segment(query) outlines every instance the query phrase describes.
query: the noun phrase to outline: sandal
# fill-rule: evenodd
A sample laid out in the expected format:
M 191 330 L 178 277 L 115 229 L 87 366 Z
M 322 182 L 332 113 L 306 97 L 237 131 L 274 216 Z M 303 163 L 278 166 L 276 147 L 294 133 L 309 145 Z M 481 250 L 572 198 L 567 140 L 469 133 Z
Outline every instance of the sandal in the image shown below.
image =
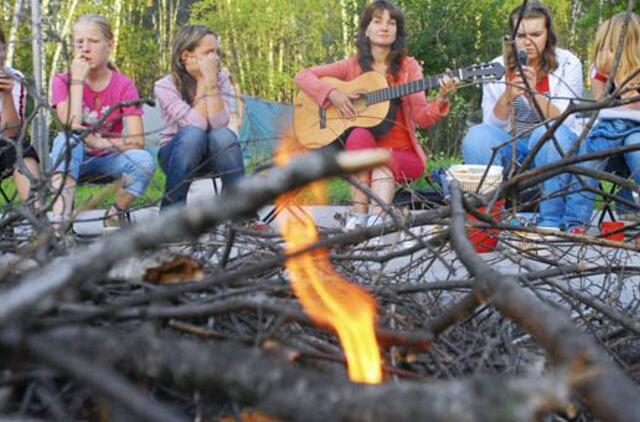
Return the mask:
M 103 228 L 109 230 L 115 230 L 123 227 L 131 222 L 131 219 L 129 210 L 120 208 L 117 204 L 113 204 L 111 207 L 106 210 L 103 219 Z M 112 212 L 113 209 L 116 212 Z

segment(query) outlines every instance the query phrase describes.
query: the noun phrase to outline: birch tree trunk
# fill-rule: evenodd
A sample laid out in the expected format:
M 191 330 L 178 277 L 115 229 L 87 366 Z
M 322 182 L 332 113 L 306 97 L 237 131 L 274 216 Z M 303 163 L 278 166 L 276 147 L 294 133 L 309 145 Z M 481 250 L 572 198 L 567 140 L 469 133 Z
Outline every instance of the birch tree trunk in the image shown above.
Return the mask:
M 238 37 L 236 30 L 235 20 L 236 12 L 233 8 L 230 0 L 226 0 L 226 13 L 230 22 L 229 28 L 230 26 L 229 34 L 231 35 L 229 45 L 234 58 L 234 60 L 237 65 L 238 73 L 236 81 L 239 81 L 241 86 L 246 90 L 246 83 L 244 61 L 240 59 L 241 55 L 240 48 L 241 41 Z
M 350 26 L 351 24 L 348 7 L 348 0 L 340 0 L 341 11 L 342 33 L 342 43 L 344 47 L 345 55 L 346 56 L 348 50 L 348 46 L 350 42 L 350 36 L 349 38 L 350 30 Z
M 17 34 L 22 17 L 24 1 L 20 0 L 15 0 L 14 9 L 11 28 L 9 34 L 6 57 L 6 63 L 8 66 L 12 66 L 15 53 L 15 47 L 17 40 Z
M 31 4 L 32 22 L 32 43 L 33 65 L 33 77 L 35 85 L 35 97 L 39 103 L 36 103 L 37 111 L 37 115 L 33 122 L 33 129 L 32 127 L 33 138 L 32 142 L 41 160 L 41 165 L 45 171 L 47 166 L 46 159 L 49 153 L 48 142 L 48 133 L 46 109 L 44 105 L 48 103 L 47 92 L 43 88 L 43 83 L 45 63 L 43 52 L 42 28 L 41 13 L 41 5 L 39 0 L 32 0 Z
M 116 58 L 117 54 L 117 49 L 119 42 L 120 31 L 121 25 L 123 5 L 123 0 L 115 0 L 115 5 L 114 3 L 115 8 L 114 29 L 114 45 L 112 57 Z
M 64 24 L 60 36 L 62 42 L 58 42 L 53 57 L 47 85 L 50 87 L 53 79 L 57 71 L 61 54 L 64 46 L 64 41 L 68 35 L 70 30 L 73 15 L 78 4 L 78 0 L 68 0 L 70 1 L 65 18 Z

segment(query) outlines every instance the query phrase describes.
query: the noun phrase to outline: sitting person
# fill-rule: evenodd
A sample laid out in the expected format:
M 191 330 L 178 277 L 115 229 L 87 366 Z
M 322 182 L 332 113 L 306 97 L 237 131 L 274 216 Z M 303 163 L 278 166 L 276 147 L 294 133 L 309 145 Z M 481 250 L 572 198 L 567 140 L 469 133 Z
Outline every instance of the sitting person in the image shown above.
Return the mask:
M 51 157 L 56 172 L 52 179 L 53 188 L 61 191 L 54 203 L 53 227 L 70 219 L 72 213 L 76 182 L 84 175 L 103 175 L 119 178 L 122 183 L 116 194 L 116 201 L 105 213 L 104 227 L 118 226 L 124 221 L 127 209 L 133 201 L 144 193 L 154 173 L 155 165 L 153 158 L 144 148 L 142 109 L 141 105 L 128 105 L 115 110 L 81 142 L 76 136 L 61 132 L 54 140 Z M 98 15 L 84 15 L 77 20 L 73 28 L 73 43 L 75 55 L 68 72 L 55 75 L 52 85 L 52 102 L 61 123 L 74 130 L 81 130 L 91 127 L 104 117 L 105 110 L 122 102 L 139 100 L 137 88 L 131 80 L 122 74 L 110 63 L 109 58 L 114 45 L 113 35 L 110 27 L 103 17 Z M 127 131 L 123 131 L 125 122 Z
M 28 201 L 31 185 L 30 178 L 39 178 L 40 176 L 38 156 L 26 137 L 22 138 L 21 144 L 24 169 L 28 171 L 28 176 L 22 173 L 22 169 L 17 165 L 18 157 L 15 142 L 20 136 L 23 127 L 27 97 L 26 88 L 21 80 L 23 76 L 20 72 L 4 65 L 5 60 L 6 42 L 4 34 L 0 29 L 0 173 L 0 181 L 12 174 L 18 194 L 22 201 Z M 37 209 L 38 205 L 34 200 L 33 204 Z
M 501 146 L 492 164 L 504 166 L 507 175 L 518 169 L 529 153 L 535 147 L 547 130 L 541 122 L 558 116 L 568 107 L 570 99 L 581 96 L 583 88 L 582 69 L 580 60 L 570 52 L 557 47 L 557 37 L 554 30 L 549 8 L 535 1 L 530 1 L 526 5 L 517 7 L 509 16 L 510 29 L 515 35 L 515 48 L 526 53 L 527 64 L 522 66 L 523 74 L 519 71 L 516 58 L 510 45 L 505 47 L 504 56 L 493 60 L 505 64 L 506 73 L 502 80 L 484 85 L 482 103 L 483 123 L 472 127 L 462 141 L 462 153 L 465 164 L 489 164 L 494 150 Z M 558 194 L 560 187 L 567 185 L 570 175 L 563 174 L 547 179 L 543 184 L 543 199 L 540 204 L 539 226 L 557 228 L 561 225 L 559 217 L 564 208 L 565 198 Z M 574 117 L 570 115 L 553 135 L 562 151 L 558 151 L 552 139 L 547 140 L 535 156 L 533 163 L 536 168 L 559 160 L 568 152 L 575 142 L 580 129 Z M 530 93 L 525 90 L 524 77 L 534 92 Z M 541 108 L 541 116 L 533 103 L 534 99 Z M 520 25 L 515 28 L 521 15 Z M 515 138 L 515 143 L 508 142 Z
M 625 12 L 616 15 L 601 24 L 596 34 L 594 53 L 594 68 L 593 79 L 595 100 L 605 97 L 605 89 L 608 78 L 613 78 L 613 86 L 622 88 L 620 95 L 621 99 L 636 97 L 638 101 L 626 105 L 601 110 L 598 115 L 599 119 L 582 143 L 579 153 L 581 155 L 610 150 L 623 146 L 640 144 L 640 76 L 637 71 L 640 67 L 640 18 L 635 14 L 631 14 L 627 32 L 624 39 L 622 57 L 614 75 L 611 72 L 615 55 L 625 21 Z M 583 233 L 589 225 L 593 213 L 595 197 L 594 191 L 598 189 L 598 180 L 583 176 L 574 176 L 570 194 L 567 198 L 566 207 L 561 217 L 569 232 Z M 640 150 L 624 153 L 624 160 L 636 184 L 640 184 Z M 582 167 L 600 170 L 605 170 L 610 157 L 579 163 Z
M 320 77 L 331 77 L 346 81 L 353 80 L 364 72 L 375 71 L 385 76 L 391 86 L 423 79 L 422 69 L 415 59 L 406 55 L 404 13 L 389 0 L 376 0 L 369 4 L 362 13 L 356 45 L 358 50 L 355 56 L 333 63 L 302 70 L 296 76 L 294 80 L 298 87 L 314 98 L 319 105 L 331 102 L 345 118 L 352 118 L 358 115 L 352 100 L 359 98 L 357 94 L 338 90 Z M 403 97 L 392 127 L 385 133 L 376 137 L 369 128 L 354 128 L 346 138 L 345 147 L 347 151 L 376 148 L 382 148 L 391 152 L 391 159 L 389 164 L 355 176 L 359 183 L 368 187 L 385 203 L 392 203 L 397 184 L 415 180 L 425 174 L 426 156 L 416 136 L 416 126 L 428 127 L 449 112 L 448 96 L 457 88 L 458 81 L 445 76 L 440 83 L 439 95 L 434 99 L 428 102 L 423 91 Z M 374 225 L 381 222 L 382 210 L 380 206 L 369 202 L 368 195 L 355 187 L 352 191 L 353 211 L 346 221 L 346 229 L 350 230 L 360 226 Z
M 172 73 L 155 82 L 154 90 L 165 125 L 160 134 L 160 148 L 158 152 L 158 161 L 166 176 L 165 192 L 161 204 L 161 209 L 176 205 L 184 205 L 192 179 L 197 176 L 220 175 L 224 189 L 228 189 L 244 177 L 245 171 L 241 150 L 236 133 L 229 129 L 230 112 L 236 109 L 236 97 L 228 71 L 220 71 L 219 44 L 217 34 L 207 27 L 200 25 L 187 25 L 180 30 L 174 42 L 171 64 Z

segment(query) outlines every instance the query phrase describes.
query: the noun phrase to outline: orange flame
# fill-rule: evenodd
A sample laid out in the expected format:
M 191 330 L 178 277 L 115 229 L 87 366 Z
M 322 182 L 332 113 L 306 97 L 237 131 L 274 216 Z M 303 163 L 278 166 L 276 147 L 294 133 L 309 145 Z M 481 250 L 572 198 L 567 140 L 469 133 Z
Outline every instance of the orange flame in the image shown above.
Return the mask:
M 381 357 L 375 335 L 376 307 L 375 301 L 371 295 L 358 286 L 349 282 L 335 270 L 330 261 L 328 249 L 319 248 L 288 259 L 285 265 L 291 279 L 294 292 L 313 321 L 320 325 L 333 327 L 337 333 L 347 360 L 349 378 L 355 382 L 374 384 L 382 381 Z M 297 207 L 290 207 L 295 200 L 295 194 L 290 193 L 280 197 L 276 203 L 278 207 L 284 210 L 279 216 L 279 224 L 282 235 L 286 242 L 285 251 L 290 254 L 308 247 L 319 240 L 319 235 L 311 216 Z M 322 183 L 314 183 L 311 188 L 314 198 L 325 198 Z M 276 157 L 276 161 L 282 163 L 287 161 L 287 153 Z

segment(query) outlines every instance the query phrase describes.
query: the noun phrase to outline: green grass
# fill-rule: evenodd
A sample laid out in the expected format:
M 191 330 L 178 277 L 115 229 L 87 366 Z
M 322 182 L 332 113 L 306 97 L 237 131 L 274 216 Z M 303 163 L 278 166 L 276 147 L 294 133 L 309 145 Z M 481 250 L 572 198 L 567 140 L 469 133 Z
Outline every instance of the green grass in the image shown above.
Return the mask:
M 75 203 L 77 208 L 94 201 L 98 198 L 97 202 L 92 204 L 92 208 L 106 208 L 115 202 L 115 191 L 107 192 L 111 189 L 110 185 L 96 184 L 81 184 L 76 191 L 76 199 Z M 165 184 L 165 174 L 157 168 L 147 190 L 143 196 L 135 200 L 133 206 L 137 207 L 152 204 L 157 204 L 162 196 Z M 12 178 L 8 178 L 1 182 L 1 187 L 14 204 L 20 202 L 15 191 L 15 185 Z M 6 204 L 5 198 L 0 198 L 0 207 L 4 207 Z
M 109 190 L 108 185 L 90 184 L 84 184 L 79 186 L 76 192 L 76 207 L 81 207 L 86 204 L 93 202 L 98 198 L 97 202 L 91 204 L 91 208 L 106 208 L 115 202 L 115 192 L 111 192 L 104 194 L 105 190 Z M 134 206 L 138 207 L 153 204 L 158 204 L 164 191 L 165 181 L 165 175 L 158 167 L 155 172 L 152 180 L 145 194 L 134 202 Z M 340 178 L 333 178 L 328 181 L 327 192 L 328 197 L 327 199 L 330 204 L 342 205 L 350 203 L 350 185 L 344 180 Z M 438 155 L 434 157 L 430 157 L 427 172 L 439 167 L 448 167 L 461 161 L 456 157 L 447 157 L 443 155 Z M 6 178 L 1 184 L 4 191 L 14 203 L 19 203 L 15 189 L 14 181 L 10 178 Z M 423 188 L 427 186 L 426 179 L 423 177 L 412 184 L 415 188 Z M 6 204 L 5 198 L 0 198 L 0 207 L 4 207 Z M 309 203 L 314 201 L 303 199 L 303 202 Z

